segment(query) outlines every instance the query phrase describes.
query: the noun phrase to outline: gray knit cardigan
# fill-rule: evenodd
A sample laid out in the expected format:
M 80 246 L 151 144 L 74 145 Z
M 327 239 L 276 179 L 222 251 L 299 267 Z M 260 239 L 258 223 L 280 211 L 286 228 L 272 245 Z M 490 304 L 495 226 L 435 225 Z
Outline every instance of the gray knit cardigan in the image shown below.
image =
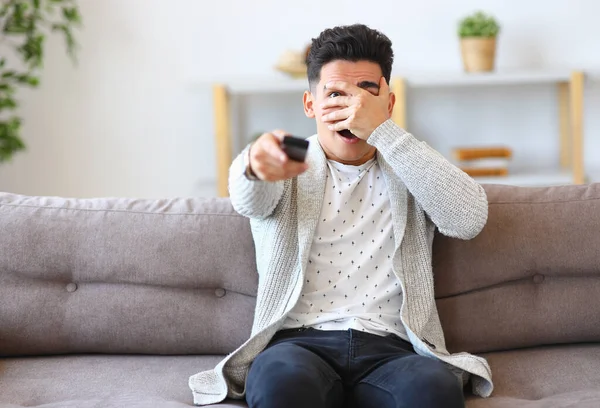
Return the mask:
M 389 120 L 379 126 L 366 141 L 377 149 L 377 160 L 382 169 L 390 197 L 395 241 L 393 269 L 403 289 L 403 303 L 400 316 L 412 344 L 418 354 L 438 359 L 447 364 L 464 385 L 470 376 L 474 395 L 486 397 L 492 393 L 491 371 L 486 359 L 463 352 L 451 354 L 447 351 L 434 297 L 434 283 L 432 271 L 432 243 L 436 227 L 444 235 L 466 240 L 477 236 L 487 221 L 488 210 L 486 193 L 481 186 L 437 152 Z M 230 169 L 229 185 L 232 204 L 240 214 L 249 217 L 256 250 L 256 257 L 259 280 L 257 300 L 251 338 L 224 359 L 213 369 L 190 376 L 189 383 L 196 406 L 219 403 L 228 397 L 241 400 L 245 394 L 245 380 L 251 363 L 280 328 L 301 294 L 313 237 L 320 213 L 326 182 L 326 158 L 316 136 L 312 136 L 307 159 L 309 170 L 295 178 L 277 182 L 250 181 L 244 176 L 243 151 L 233 162 Z

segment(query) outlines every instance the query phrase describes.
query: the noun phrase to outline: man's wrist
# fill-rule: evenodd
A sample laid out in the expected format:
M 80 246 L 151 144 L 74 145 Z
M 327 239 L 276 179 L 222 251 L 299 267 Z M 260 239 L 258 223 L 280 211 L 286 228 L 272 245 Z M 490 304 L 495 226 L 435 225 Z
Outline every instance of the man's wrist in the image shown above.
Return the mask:
M 247 179 L 253 181 L 258 181 L 259 179 L 252 169 L 251 164 L 250 156 L 251 152 L 251 149 L 254 143 L 252 143 L 248 148 L 246 153 L 244 162 L 245 166 L 244 174 Z
M 402 135 L 406 133 L 406 131 L 398 126 L 392 119 L 388 119 L 383 122 L 376 128 L 373 131 L 366 140 L 367 143 L 371 145 L 381 144 L 381 139 L 386 140 L 388 143 L 390 139 L 390 135 L 393 135 L 393 140 L 397 139 L 398 135 Z

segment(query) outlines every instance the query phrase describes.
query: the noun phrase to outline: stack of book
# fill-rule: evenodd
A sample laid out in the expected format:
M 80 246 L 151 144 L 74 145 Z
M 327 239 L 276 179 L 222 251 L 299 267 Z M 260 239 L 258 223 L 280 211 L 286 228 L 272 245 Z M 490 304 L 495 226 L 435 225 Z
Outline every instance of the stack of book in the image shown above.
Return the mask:
M 472 177 L 507 176 L 509 172 L 508 170 L 509 164 L 512 158 L 512 149 L 502 146 L 491 146 L 489 147 L 462 147 L 453 149 L 452 153 L 458 167 Z

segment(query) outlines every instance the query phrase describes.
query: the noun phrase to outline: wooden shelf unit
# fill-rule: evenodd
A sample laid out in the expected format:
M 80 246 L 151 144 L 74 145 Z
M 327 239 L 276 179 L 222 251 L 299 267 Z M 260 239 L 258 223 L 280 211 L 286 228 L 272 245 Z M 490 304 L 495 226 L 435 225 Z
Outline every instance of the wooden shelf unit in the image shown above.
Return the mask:
M 468 86 L 495 86 L 529 84 L 549 84 L 557 86 L 558 106 L 558 125 L 560 141 L 560 172 L 539 175 L 537 183 L 535 174 L 517 174 L 506 177 L 474 178 L 482 183 L 493 183 L 527 185 L 547 185 L 562 184 L 569 181 L 574 184 L 585 184 L 583 131 L 584 111 L 584 90 L 585 76 L 582 71 L 517 71 L 476 74 L 458 73 L 438 75 L 432 74 L 411 74 L 391 77 L 390 86 L 396 97 L 396 104 L 391 118 L 402 128 L 407 128 L 407 88 L 463 87 Z M 307 79 L 251 79 L 213 84 L 213 96 L 217 163 L 217 194 L 223 197 L 228 195 L 228 171 L 233 158 L 232 145 L 230 96 L 236 95 L 294 93 L 302 94 L 307 88 Z

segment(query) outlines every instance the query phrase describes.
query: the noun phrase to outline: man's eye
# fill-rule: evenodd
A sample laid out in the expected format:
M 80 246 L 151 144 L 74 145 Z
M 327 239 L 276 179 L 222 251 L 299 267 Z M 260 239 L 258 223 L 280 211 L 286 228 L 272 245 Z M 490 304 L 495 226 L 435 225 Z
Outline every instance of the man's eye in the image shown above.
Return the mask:
M 342 95 L 338 92 L 333 92 L 328 96 L 331 98 L 337 97 Z

